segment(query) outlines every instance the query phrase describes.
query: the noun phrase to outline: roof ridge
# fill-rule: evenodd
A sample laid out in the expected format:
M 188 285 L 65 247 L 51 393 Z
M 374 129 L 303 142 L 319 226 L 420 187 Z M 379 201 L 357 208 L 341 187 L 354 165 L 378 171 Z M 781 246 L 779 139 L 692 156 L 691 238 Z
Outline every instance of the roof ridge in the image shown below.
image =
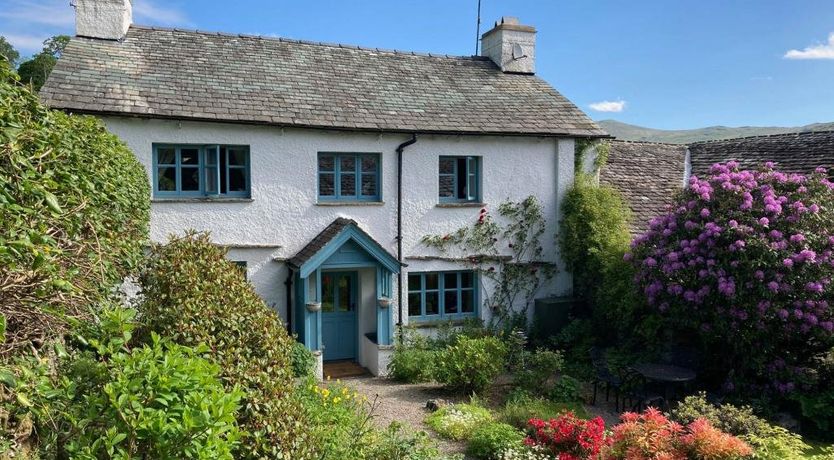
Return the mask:
M 685 143 L 672 143 L 668 142 L 648 141 L 631 140 L 623 139 L 615 139 L 610 140 L 613 142 L 617 142 L 627 144 L 648 144 L 652 145 L 673 146 L 686 147 L 689 145 Z
M 216 31 L 208 31 L 196 29 L 189 29 L 131 24 L 130 28 L 145 30 L 181 32 L 215 36 L 266 40 L 286 43 L 301 44 L 366 51 L 370 51 L 398 55 L 428 57 L 450 59 L 480 61 L 489 61 L 490 58 L 483 56 L 471 55 L 467 56 L 438 53 L 424 52 L 361 46 L 341 43 L 336 43 L 288 38 L 275 36 L 270 36 L 254 34 L 235 33 L 231 33 Z
M 824 129 L 826 130 L 821 130 L 799 131 L 782 133 L 766 134 L 746 136 L 722 139 L 713 139 L 688 143 L 688 145 L 695 145 L 716 143 L 741 140 L 761 138 L 770 138 L 817 134 L 834 134 L 834 130 Z

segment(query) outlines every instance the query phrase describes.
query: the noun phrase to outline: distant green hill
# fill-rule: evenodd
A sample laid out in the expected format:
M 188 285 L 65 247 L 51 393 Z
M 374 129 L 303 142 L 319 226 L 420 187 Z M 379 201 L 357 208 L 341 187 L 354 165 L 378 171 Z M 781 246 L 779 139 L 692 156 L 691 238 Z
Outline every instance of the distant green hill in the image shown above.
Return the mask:
M 611 120 L 596 121 L 600 126 L 610 134 L 622 140 L 659 142 L 683 144 L 702 141 L 762 135 L 779 134 L 795 132 L 834 130 L 834 122 L 828 123 L 819 123 L 798 127 L 735 127 L 715 126 L 697 129 L 681 130 L 666 130 L 647 128 Z

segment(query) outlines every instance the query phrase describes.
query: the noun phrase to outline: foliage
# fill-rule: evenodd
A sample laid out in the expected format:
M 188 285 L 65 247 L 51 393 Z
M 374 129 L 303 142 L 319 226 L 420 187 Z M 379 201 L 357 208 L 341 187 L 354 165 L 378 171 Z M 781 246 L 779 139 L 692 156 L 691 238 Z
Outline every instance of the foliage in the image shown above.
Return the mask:
M 0 354 L 7 357 L 15 352 L 45 343 L 65 331 L 68 322 L 90 316 L 89 308 L 112 294 L 113 289 L 140 261 L 148 237 L 149 185 L 144 169 L 125 145 L 107 131 L 102 123 L 91 117 L 76 116 L 46 109 L 31 90 L 20 85 L 8 68 L 0 65 L 0 220 L 3 224 L 0 246 L 0 312 L 7 319 L 6 336 Z
M 11 369 L 3 371 L 4 410 L 10 420 L 17 420 L 14 439 L 8 439 L 17 453 L 25 452 L 24 443 L 31 436 L 38 436 L 40 454 L 44 457 L 91 459 L 100 458 L 232 458 L 231 452 L 240 436 L 234 419 L 243 393 L 236 387 L 227 393 L 218 377 L 219 367 L 201 356 L 207 349 L 192 349 L 170 343 L 154 334 L 149 344 L 128 348 L 132 335 L 134 311 L 119 307 L 103 309 L 101 321 L 86 328 L 85 336 L 78 337 L 78 347 L 69 353 L 57 346 L 61 373 L 56 375 L 48 359 L 33 356 L 19 359 Z M 14 394 L 14 400 L 10 405 L 5 395 Z
M 410 383 L 419 383 L 432 381 L 435 365 L 439 351 L 437 342 L 409 328 L 403 328 L 401 332 L 402 336 L 396 343 L 389 365 L 389 376 L 395 380 Z
M 294 378 L 295 377 L 306 377 L 313 374 L 315 365 L 315 358 L 310 350 L 303 344 L 297 341 L 293 341 L 290 353 L 290 361 Z
M 706 419 L 698 419 L 686 426 L 671 421 L 654 408 L 649 408 L 643 414 L 626 413 L 621 416 L 622 423 L 613 427 L 610 443 L 603 456 L 608 459 L 627 459 L 632 460 L 665 458 L 672 460 L 676 459 L 681 460 L 691 459 L 704 460 L 731 460 L 749 457 L 752 453 L 752 449 L 740 439 L 716 429 Z
M 412 433 L 405 430 L 399 422 L 392 422 L 386 430 L 375 432 L 375 437 L 368 452 L 364 458 L 368 460 L 440 460 L 444 458 L 436 447 L 429 439 L 425 432 Z
M 470 267 L 480 274 L 481 282 L 487 281 L 494 287 L 489 295 L 484 297 L 483 304 L 491 310 L 490 324 L 493 328 L 505 326 L 517 317 L 526 318 L 526 311 L 542 284 L 554 276 L 556 270 L 553 264 L 543 261 L 543 248 L 540 241 L 547 225 L 541 205 L 533 195 L 520 202 L 504 202 L 498 206 L 498 219 L 494 219 L 486 208 L 482 208 L 477 221 L 474 225 L 461 228 L 449 234 L 424 236 L 421 243 L 445 253 L 454 247 L 465 256 Z
M 834 185 L 821 167 L 811 176 L 780 173 L 769 163 L 759 171 L 739 171 L 737 162 L 713 165 L 708 179 L 692 178 L 688 188 L 678 198 L 670 213 L 653 220 L 647 233 L 635 240 L 632 253 L 628 254 L 638 272 L 637 281 L 647 300 L 671 335 L 699 338 L 704 355 L 708 357 L 713 380 L 724 385 L 726 389 L 761 393 L 763 389 L 784 395 L 799 387 L 797 383 L 811 370 L 813 356 L 834 347 L 834 311 L 830 302 L 834 295 L 834 233 Z
M 576 139 L 574 162 L 575 171 L 582 173 L 588 173 L 594 175 L 598 174 L 600 170 L 604 167 L 607 162 L 610 155 L 610 142 L 605 140 L 601 141 L 593 139 Z M 594 149 L 595 155 L 593 165 L 594 171 L 584 171 L 585 163 L 585 154 L 586 156 L 592 147 Z
M 521 446 L 515 446 L 507 447 L 498 454 L 497 460 L 551 460 L 556 457 L 550 455 L 545 449 L 539 446 L 531 446 L 523 445 Z
M 604 428 L 604 422 L 600 417 L 590 420 L 578 419 L 573 413 L 569 412 L 556 418 L 547 421 L 533 418 L 529 422 L 530 433 L 524 443 L 533 446 L 541 446 L 562 460 L 582 460 L 597 457 L 606 443 Z
M 544 349 L 539 349 L 534 352 L 524 351 L 522 354 L 521 364 L 520 368 L 515 370 L 513 376 L 515 386 L 531 393 L 544 393 L 547 389 L 547 381 L 562 369 L 564 361 L 561 352 Z
M 477 428 L 469 442 L 467 449 L 467 454 L 478 459 L 492 460 L 498 458 L 501 452 L 512 446 L 521 445 L 524 438 L 524 434 L 513 426 L 507 424 L 496 422 L 487 423 Z
M 44 46 L 43 50 L 28 60 L 21 63 L 18 68 L 18 73 L 22 82 L 31 85 L 35 91 L 39 91 L 46 81 L 69 41 L 71 37 L 64 35 L 60 35 L 51 37 L 43 42 Z
M 471 437 L 477 427 L 493 421 L 493 417 L 489 410 L 478 405 L 474 404 L 456 404 L 443 407 L 429 415 L 424 422 L 442 437 L 458 441 L 468 439 Z
M 466 392 L 480 392 L 493 382 L 503 369 L 507 352 L 506 345 L 499 339 L 495 337 L 472 338 L 462 337 L 454 344 L 449 346 L 439 354 L 435 368 L 435 379 L 439 382 L 454 390 Z
M 834 347 L 817 356 L 812 363 L 811 370 L 802 385 L 805 391 L 792 393 L 790 397 L 799 403 L 802 415 L 813 427 L 819 435 L 829 438 L 834 437 Z
M 5 60 L 12 68 L 16 67 L 17 62 L 20 56 L 19 52 L 9 43 L 5 37 L 0 36 L 0 61 Z
M 243 433 L 242 444 L 235 456 L 249 458 L 288 456 L 304 458 L 314 446 L 305 440 L 302 413 L 291 394 L 293 378 L 290 357 L 293 340 L 288 334 L 276 312 L 267 306 L 246 281 L 240 277 L 238 269 L 226 259 L 224 250 L 211 243 L 208 234 L 189 233 L 182 237 L 172 237 L 167 245 L 153 245 L 140 278 L 144 299 L 141 305 L 141 312 L 146 328 L 186 346 L 207 345 L 212 351 L 212 357 L 222 368 L 222 378 L 228 389 L 239 385 L 246 393 L 239 422 Z
M 508 399 L 500 413 L 500 419 L 509 424 L 521 429 L 527 428 L 528 421 L 533 418 L 547 420 L 557 418 L 567 412 L 571 412 L 581 418 L 588 418 L 588 414 L 582 404 L 572 402 L 568 403 L 555 401 L 533 396 L 523 392 L 514 392 Z
M 559 402 L 578 402 L 581 398 L 581 382 L 573 377 L 566 375 L 562 375 L 555 383 L 553 387 L 548 394 L 548 396 L 551 400 Z

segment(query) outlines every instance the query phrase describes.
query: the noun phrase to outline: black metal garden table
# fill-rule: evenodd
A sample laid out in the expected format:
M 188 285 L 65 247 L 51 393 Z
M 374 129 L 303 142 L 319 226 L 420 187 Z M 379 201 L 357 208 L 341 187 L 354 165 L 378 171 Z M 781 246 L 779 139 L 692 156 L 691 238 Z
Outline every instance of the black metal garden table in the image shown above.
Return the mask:
M 644 378 L 647 382 L 656 384 L 662 388 L 664 400 L 667 406 L 671 400 L 675 387 L 684 386 L 695 379 L 697 375 L 694 370 L 679 366 L 669 364 L 655 363 L 638 363 L 630 366 L 632 370 Z

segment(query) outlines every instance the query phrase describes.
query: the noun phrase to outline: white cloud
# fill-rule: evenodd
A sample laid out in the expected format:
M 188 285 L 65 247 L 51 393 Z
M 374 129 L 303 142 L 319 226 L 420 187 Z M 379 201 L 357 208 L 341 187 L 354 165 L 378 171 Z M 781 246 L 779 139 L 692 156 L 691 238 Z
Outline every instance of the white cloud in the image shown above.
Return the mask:
M 600 112 L 621 112 L 625 109 L 626 101 L 618 100 L 620 101 L 606 101 L 608 100 L 589 104 L 589 106 L 592 110 Z
M 797 49 L 789 50 L 784 56 L 784 58 L 789 59 L 834 59 L 834 32 L 829 34 L 827 43 L 807 47 L 801 50 L 795 50 Z
M 179 25 L 188 26 L 193 25 L 188 18 L 186 13 L 177 8 L 168 6 L 161 6 L 150 0 L 134 0 L 133 5 L 134 23 L 136 18 L 156 24 L 163 25 Z
M 6 34 L 3 34 L 7 41 L 23 54 L 38 52 L 43 48 L 43 43 L 50 35 L 46 34 L 42 35 Z
M 45 1 L 23 0 L 11 0 L 9 5 L 0 10 L 0 18 L 10 20 L 14 25 L 21 26 L 30 26 L 35 25 L 57 27 L 72 27 L 74 24 L 74 11 L 66 0 L 49 0 Z

